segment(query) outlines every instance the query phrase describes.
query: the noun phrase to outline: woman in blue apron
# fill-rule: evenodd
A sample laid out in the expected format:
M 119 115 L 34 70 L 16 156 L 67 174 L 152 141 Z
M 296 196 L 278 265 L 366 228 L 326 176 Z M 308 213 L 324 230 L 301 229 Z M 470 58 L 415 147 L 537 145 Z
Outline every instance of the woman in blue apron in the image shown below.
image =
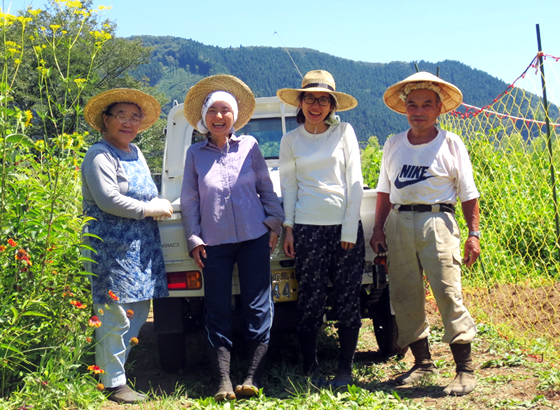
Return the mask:
M 173 211 L 169 201 L 157 197 L 158 193 L 143 155 L 137 146 L 131 143 L 137 134 L 153 125 L 160 115 L 160 104 L 152 97 L 140 91 L 128 89 L 113 89 L 97 95 L 90 100 L 84 109 L 85 117 L 89 124 L 102 133 L 103 139 L 93 145 L 87 152 L 82 165 L 82 186 L 84 214 L 91 218 L 84 230 L 87 243 L 95 252 L 91 252 L 91 259 L 95 262 L 90 265 L 94 314 L 102 324 L 96 329 L 96 363 L 104 372 L 100 377 L 110 400 L 122 403 L 133 403 L 146 400 L 146 396 L 135 391 L 127 385 L 124 367 L 129 351 L 129 345 L 135 343 L 140 329 L 147 319 L 150 307 L 150 299 L 168 296 L 165 268 L 157 220 L 170 217 Z

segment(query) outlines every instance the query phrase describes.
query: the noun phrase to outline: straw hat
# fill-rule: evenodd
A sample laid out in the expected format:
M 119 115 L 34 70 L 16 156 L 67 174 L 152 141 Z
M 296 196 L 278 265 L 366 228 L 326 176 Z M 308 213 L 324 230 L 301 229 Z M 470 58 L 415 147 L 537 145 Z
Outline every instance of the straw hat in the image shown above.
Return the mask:
M 389 87 L 384 94 L 383 99 L 386 105 L 395 112 L 402 114 L 406 114 L 406 110 L 405 103 L 402 97 L 406 98 L 411 89 L 431 89 L 440 95 L 440 98 L 443 104 L 441 114 L 446 113 L 455 109 L 462 103 L 463 97 L 462 92 L 454 85 L 445 81 L 434 75 L 427 72 L 418 72 Z M 429 83 L 416 88 L 412 85 L 414 83 Z
M 86 121 L 94 128 L 99 131 L 104 130 L 103 112 L 108 106 L 114 103 L 133 103 L 140 107 L 144 117 L 140 126 L 138 132 L 142 132 L 152 126 L 158 119 L 160 115 L 161 109 L 160 105 L 156 99 L 150 95 L 135 89 L 121 88 L 116 88 L 101 93 L 91 98 L 85 107 L 84 114 Z
M 322 70 L 314 70 L 308 72 L 303 78 L 300 89 L 293 89 L 285 88 L 277 91 L 277 96 L 286 103 L 293 106 L 299 106 L 299 100 L 298 98 L 301 92 L 327 92 L 335 97 L 337 101 L 337 106 L 336 111 L 345 111 L 355 108 L 358 104 L 357 100 L 353 97 L 351 95 L 340 92 L 336 92 L 336 85 L 333 77 L 328 71 Z
M 184 114 L 189 123 L 196 129 L 198 121 L 202 119 L 202 107 L 205 100 L 208 95 L 216 91 L 224 91 L 233 95 L 237 102 L 239 111 L 237 120 L 233 125 L 234 130 L 238 130 L 248 123 L 255 109 L 255 98 L 250 88 L 242 80 L 230 75 L 214 75 L 201 80 L 190 89 L 186 96 L 184 104 Z

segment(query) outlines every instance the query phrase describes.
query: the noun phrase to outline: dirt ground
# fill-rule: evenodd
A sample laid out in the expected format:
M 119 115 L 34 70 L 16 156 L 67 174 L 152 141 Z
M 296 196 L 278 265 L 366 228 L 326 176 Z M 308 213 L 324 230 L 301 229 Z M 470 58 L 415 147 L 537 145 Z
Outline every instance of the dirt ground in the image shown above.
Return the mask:
M 539 382 L 535 369 L 536 364 L 544 361 L 548 368 L 560 368 L 560 363 L 547 362 L 547 357 L 523 353 L 525 363 L 517 366 L 481 368 L 484 363 L 503 358 L 505 351 L 493 348 L 496 340 L 481 338 L 473 345 L 473 354 L 479 385 L 473 393 L 463 397 L 444 397 L 442 390 L 454 377 L 453 360 L 447 345 L 431 338 L 432 356 L 439 369 L 438 375 L 432 382 L 418 386 L 408 387 L 397 386 L 391 381 L 396 375 L 412 366 L 413 358 L 409 351 L 400 363 L 394 359 L 380 362 L 370 320 L 365 320 L 356 355 L 356 366 L 357 385 L 368 390 L 396 391 L 401 398 L 407 398 L 438 409 L 483 409 L 522 408 L 541 409 L 560 408 L 560 390 L 537 391 Z M 188 364 L 186 368 L 174 375 L 160 370 L 157 355 L 157 344 L 151 316 L 139 335 L 140 343 L 131 353 L 129 375 L 139 390 L 169 395 L 182 385 L 189 391 L 183 393 L 192 398 L 210 396 L 214 389 L 208 361 L 204 353 L 205 341 L 201 333 L 187 335 Z M 520 285 L 497 287 L 489 294 L 485 291 L 478 294 L 465 292 L 466 304 L 482 306 L 494 323 L 514 320 L 519 321 L 519 331 L 537 333 L 552 331 L 557 343 L 560 326 L 560 283 L 548 288 L 529 289 Z M 269 397 L 289 397 L 290 380 L 300 381 L 296 337 L 290 333 L 272 337 L 268 360 L 267 388 L 265 392 Z M 328 328 L 320 338 L 319 360 L 332 370 L 336 364 L 336 339 Z M 242 379 L 245 366 L 242 348 L 233 348 L 232 377 Z M 441 328 L 441 322 L 434 302 L 428 300 L 427 307 L 430 322 L 434 328 Z M 138 406 L 123 406 L 107 401 L 101 410 L 134 409 Z M 536 396 L 544 396 L 546 403 L 534 402 Z M 546 319 L 542 320 L 543 312 L 548 312 Z

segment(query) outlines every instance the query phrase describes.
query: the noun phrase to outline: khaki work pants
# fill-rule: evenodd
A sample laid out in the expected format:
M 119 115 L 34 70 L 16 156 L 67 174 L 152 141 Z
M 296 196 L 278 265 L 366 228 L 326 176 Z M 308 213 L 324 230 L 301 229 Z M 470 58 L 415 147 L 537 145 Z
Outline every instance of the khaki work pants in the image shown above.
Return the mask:
M 391 210 L 384 227 L 388 249 L 387 265 L 389 277 L 391 302 L 395 312 L 399 332 L 398 345 L 404 347 L 429 335 L 430 329 L 425 310 L 426 298 L 423 277 L 423 273 L 427 276 L 443 321 L 445 331 L 442 341 L 446 343 L 470 343 L 476 334 L 476 325 L 462 301 L 460 236 L 458 226 L 453 214 L 445 212 L 414 212 Z

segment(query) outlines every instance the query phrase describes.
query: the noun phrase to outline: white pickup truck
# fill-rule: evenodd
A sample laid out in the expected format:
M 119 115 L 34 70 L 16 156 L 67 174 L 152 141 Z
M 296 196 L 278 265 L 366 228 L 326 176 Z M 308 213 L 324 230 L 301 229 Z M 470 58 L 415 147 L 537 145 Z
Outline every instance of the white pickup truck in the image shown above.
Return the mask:
M 154 325 L 157 336 L 160 364 L 163 370 L 175 371 L 184 366 L 187 354 L 198 354 L 201 352 L 188 352 L 185 343 L 185 334 L 202 329 L 204 318 L 204 286 L 202 274 L 192 258 L 188 254 L 180 210 L 180 196 L 185 158 L 188 147 L 203 138 L 188 122 L 183 114 L 183 104 L 176 104 L 170 111 L 168 117 L 161 183 L 161 195 L 173 204 L 174 213 L 172 218 L 159 222 L 170 297 L 154 300 Z M 276 97 L 257 98 L 255 111 L 250 122 L 236 133 L 252 135 L 257 139 L 267 163 L 275 191 L 280 195 L 278 160 L 281 137 L 288 131 L 297 127 L 295 108 L 285 104 Z M 397 353 L 396 341 L 397 329 L 390 308 L 386 276 L 373 277 L 372 266 L 375 255 L 368 244 L 366 250 L 366 261 L 362 284 L 362 318 L 372 318 L 380 352 L 385 356 L 391 356 Z M 297 283 L 294 272 L 294 261 L 283 254 L 281 238 L 271 257 L 271 270 L 275 308 L 273 330 L 292 328 L 297 296 Z M 376 192 L 366 187 L 361 208 L 361 215 L 367 245 L 372 235 L 376 202 Z M 239 306 L 239 284 L 236 271 L 233 273 L 232 310 Z M 327 312 L 326 320 L 330 320 Z

